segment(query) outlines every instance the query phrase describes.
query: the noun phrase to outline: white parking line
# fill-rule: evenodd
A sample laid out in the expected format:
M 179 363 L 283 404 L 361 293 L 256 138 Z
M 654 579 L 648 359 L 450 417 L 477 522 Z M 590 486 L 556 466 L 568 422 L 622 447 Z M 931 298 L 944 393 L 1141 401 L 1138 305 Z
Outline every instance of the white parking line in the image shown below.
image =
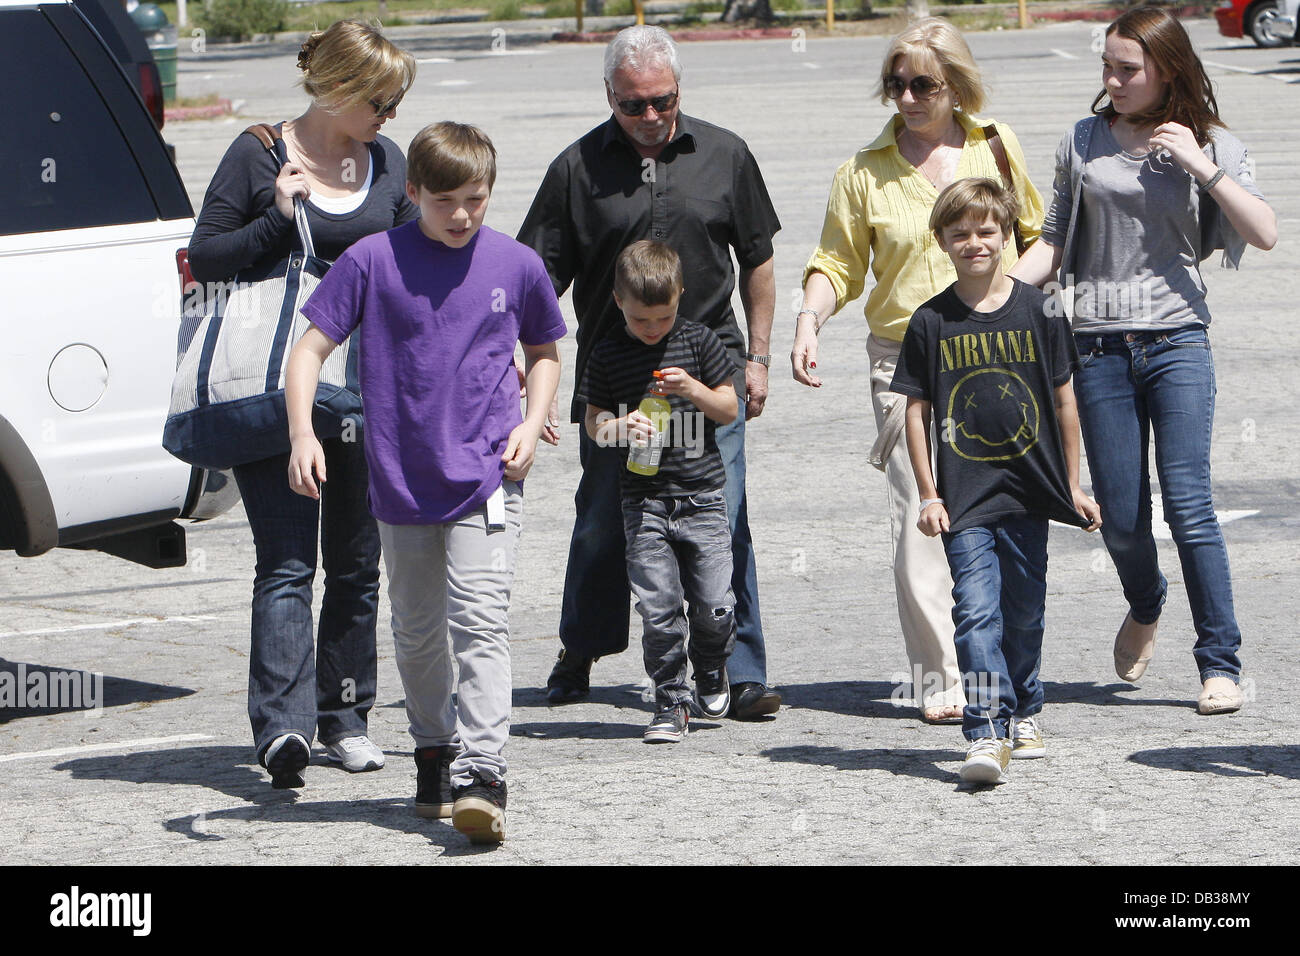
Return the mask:
M 1153 537 L 1158 540 L 1172 540 L 1172 535 L 1168 526 L 1164 521 L 1162 506 L 1158 496 L 1153 499 L 1152 512 L 1152 527 Z M 1257 515 L 1261 512 L 1257 509 L 1245 510 L 1234 510 L 1216 511 L 1216 517 L 1221 525 L 1245 518 Z
M 1080 59 L 1077 55 L 1068 52 L 1057 48 L 1051 48 L 1049 51 L 1063 58 L 1070 59 Z
M 437 85 L 445 87 L 470 85 L 472 81 L 463 79 L 451 79 L 439 81 Z
M 0 755 L 0 763 L 25 759 L 58 757 L 106 751 L 132 750 L 167 744 L 217 739 L 211 735 L 187 734 L 167 737 L 137 739 L 113 743 L 107 743 L 13 754 Z
M 1273 74 L 1266 71 L 1260 71 L 1206 60 L 1202 60 L 1204 65 L 1232 72 L 1268 78 L 1280 82 L 1287 83 L 1292 82 L 1285 77 Z
M 189 623 L 218 620 L 218 616 L 208 615 L 199 616 L 178 616 L 163 618 L 141 618 L 49 628 L 21 631 L 0 632 L 0 638 L 66 633 L 90 630 L 106 629 L 118 627 L 130 627 L 171 623 Z
M 443 64 L 454 63 L 455 59 L 440 57 L 431 57 L 433 58 L 420 59 L 416 60 L 417 64 Z

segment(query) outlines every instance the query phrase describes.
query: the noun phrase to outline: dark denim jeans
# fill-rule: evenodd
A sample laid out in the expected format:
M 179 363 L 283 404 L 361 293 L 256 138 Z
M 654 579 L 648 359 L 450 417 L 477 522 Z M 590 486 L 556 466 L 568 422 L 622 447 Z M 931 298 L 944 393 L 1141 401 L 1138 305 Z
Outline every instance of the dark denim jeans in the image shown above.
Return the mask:
M 1074 383 L 1094 493 L 1103 511 L 1102 534 L 1136 622 L 1150 623 L 1158 619 L 1168 591 L 1151 528 L 1152 510 L 1148 449 L 1152 432 L 1164 514 L 1178 550 L 1197 638 L 1193 652 L 1202 681 L 1212 676 L 1240 677 L 1240 635 L 1235 616 L 1226 548 L 1213 506 L 1210 475 L 1210 448 L 1215 392 L 1214 368 L 1206 330 L 1196 326 L 1174 331 L 1075 335 L 1080 364 Z
M 566 572 L 559 635 L 569 654 L 584 657 L 603 657 L 626 650 L 628 640 L 629 589 L 626 572 L 625 540 L 620 495 L 620 474 L 625 467 L 619 448 L 597 446 L 580 427 L 580 455 L 583 471 L 575 497 L 576 514 Z M 715 437 L 724 465 L 728 524 L 732 535 L 732 580 L 737 628 L 736 646 L 728 667 L 731 683 L 753 682 L 766 683 L 766 657 L 761 622 L 754 552 L 748 522 L 745 488 L 744 431 L 745 402 L 741 398 L 735 422 L 716 428 Z
M 316 729 L 322 744 L 367 732 L 367 718 L 376 694 L 376 630 L 380 547 L 377 526 L 367 507 L 368 473 L 361 441 L 324 440 L 328 480 L 322 487 L 320 503 L 292 492 L 287 481 L 287 453 L 233 469 L 254 537 L 257 559 L 253 592 L 248 707 L 259 760 L 275 737 L 287 732 L 299 732 L 310 742 Z M 325 585 L 314 657 L 312 606 L 318 527 Z
M 643 654 L 647 675 L 654 681 L 657 707 L 662 708 L 689 701 L 692 695 L 686 676 L 688 657 L 698 673 L 722 667 L 734 649 L 736 629 L 732 590 L 731 543 L 724 492 L 717 489 L 686 497 L 642 498 L 629 497 L 622 500 L 628 577 L 643 623 Z M 685 600 L 689 613 L 682 609 Z
M 1039 678 L 1045 609 L 1048 520 L 1039 516 L 1017 515 L 942 536 L 953 580 L 955 639 L 957 659 L 967 698 L 962 721 L 963 736 L 971 740 L 992 735 L 1002 738 L 1008 737 L 1010 719 L 1033 716 L 1041 711 L 1045 694 Z

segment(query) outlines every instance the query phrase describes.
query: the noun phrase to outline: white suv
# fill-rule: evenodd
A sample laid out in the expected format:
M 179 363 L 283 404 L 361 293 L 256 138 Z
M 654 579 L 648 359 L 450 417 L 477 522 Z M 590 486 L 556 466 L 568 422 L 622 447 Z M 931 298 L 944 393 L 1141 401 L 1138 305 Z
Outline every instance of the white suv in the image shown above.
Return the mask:
M 166 453 L 159 445 L 175 366 L 180 304 L 179 257 L 194 227 L 193 212 L 177 171 L 140 96 L 107 46 L 75 6 L 64 0 L 0 0 L 0 63 L 10 81 L 0 158 L 0 548 L 28 557 L 58 546 L 92 547 L 160 568 L 185 563 L 184 531 L 172 519 L 216 515 L 238 500 L 227 477 L 191 469 Z

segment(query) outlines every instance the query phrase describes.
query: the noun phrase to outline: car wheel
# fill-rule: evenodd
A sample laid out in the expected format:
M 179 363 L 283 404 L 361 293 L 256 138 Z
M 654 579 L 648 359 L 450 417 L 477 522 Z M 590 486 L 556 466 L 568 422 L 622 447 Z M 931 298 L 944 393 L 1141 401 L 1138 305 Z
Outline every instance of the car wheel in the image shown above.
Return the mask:
M 1278 15 L 1276 0 L 1264 0 L 1251 8 L 1243 24 L 1245 31 L 1253 40 L 1257 46 L 1265 48 L 1274 48 L 1286 45 L 1287 41 L 1273 35 L 1270 29 L 1272 22 Z

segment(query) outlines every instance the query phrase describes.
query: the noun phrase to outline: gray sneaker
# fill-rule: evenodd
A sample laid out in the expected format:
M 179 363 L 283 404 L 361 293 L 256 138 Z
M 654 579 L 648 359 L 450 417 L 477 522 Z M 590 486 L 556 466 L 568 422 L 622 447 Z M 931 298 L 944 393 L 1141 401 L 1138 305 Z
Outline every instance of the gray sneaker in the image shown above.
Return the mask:
M 680 703 L 664 707 L 658 711 L 643 734 L 643 741 L 650 744 L 659 743 L 678 743 L 687 735 L 689 719 L 686 704 Z
M 331 744 L 325 744 L 326 754 L 329 761 L 342 765 L 345 770 L 353 773 L 377 770 L 384 766 L 385 760 L 383 752 L 364 735 L 343 738 Z

